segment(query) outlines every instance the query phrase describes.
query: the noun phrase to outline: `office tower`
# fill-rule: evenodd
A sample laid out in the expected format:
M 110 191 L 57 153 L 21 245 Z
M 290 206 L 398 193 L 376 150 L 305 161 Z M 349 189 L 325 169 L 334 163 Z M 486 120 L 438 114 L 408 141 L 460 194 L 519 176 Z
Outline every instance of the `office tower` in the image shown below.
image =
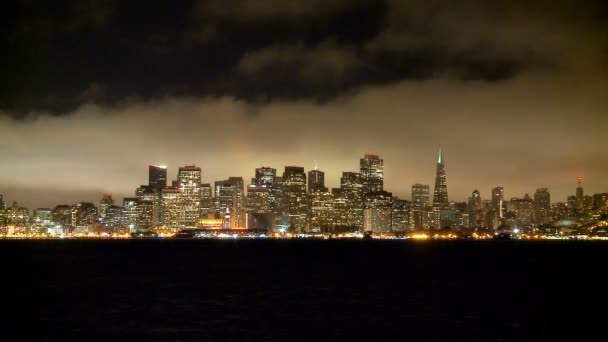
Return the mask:
M 152 229 L 161 225 L 162 208 L 161 199 L 161 195 L 155 187 L 143 185 L 136 190 L 137 202 L 137 221 L 136 225 L 138 229 Z
M 123 227 L 122 223 L 123 221 L 123 212 L 124 208 L 116 205 L 112 205 L 107 209 L 105 221 L 105 226 L 112 231 L 117 231 Z
M 356 227 L 358 231 L 363 231 L 363 185 L 360 173 L 352 172 L 343 172 L 340 181 L 340 189 L 331 189 L 334 195 L 335 209 L 340 221 L 339 225 L 346 225 L 350 227 Z
M 308 192 L 310 193 L 318 191 L 322 192 L 326 192 L 329 190 L 325 186 L 324 178 L 325 174 L 319 170 L 317 164 L 315 163 L 314 169 L 308 172 Z
M 167 186 L 167 167 L 164 165 L 149 165 L 149 181 L 148 185 L 154 188 L 160 195 L 163 189 Z
M 244 182 L 242 177 L 230 177 L 229 179 L 215 182 L 216 208 L 216 212 L 221 213 L 226 213 L 226 209 L 229 209 L 230 217 L 230 227 L 245 227 L 246 223 L 245 220 L 246 220 L 244 208 Z
M 212 213 L 214 212 L 214 208 L 213 191 L 211 186 L 208 182 L 204 184 L 201 184 L 201 205 L 200 203 L 201 211 L 201 217 L 206 218 L 208 214 Z
M 64 232 L 68 232 L 71 225 L 71 206 L 67 205 L 58 205 L 53 208 L 51 215 L 53 223 L 62 227 Z
M 364 197 L 364 231 L 369 231 L 380 234 L 390 232 L 392 224 L 392 193 L 384 191 L 368 192 Z
M 196 228 L 198 223 L 198 219 L 200 215 L 201 189 L 201 168 L 194 165 L 186 165 L 178 169 L 178 186 L 181 192 L 181 210 L 180 225 L 186 228 Z
M 97 209 L 93 203 L 87 202 L 78 202 L 73 206 L 71 211 L 72 217 L 72 227 L 79 227 L 86 226 L 97 223 Z
M 0 227 L 4 227 L 6 223 L 6 204 L 4 200 L 2 195 L 0 193 Z
M 504 196 L 504 189 L 501 187 L 496 187 L 492 189 L 492 196 L 491 198 L 493 209 L 496 213 L 497 212 L 499 218 L 503 218 Z
M 271 213 L 271 189 L 265 184 L 257 185 L 259 184 L 250 184 L 247 189 L 247 193 L 246 206 L 252 213 L 262 214 Z
M 52 216 L 50 208 L 38 208 L 34 210 L 32 222 L 32 231 L 39 233 L 47 233 L 47 229 L 52 226 Z
M 107 211 L 110 206 L 114 205 L 114 202 L 111 194 L 103 194 L 103 196 L 99 204 L 99 217 L 102 222 L 105 222 Z
M 306 180 L 306 174 L 303 167 L 291 166 L 286 166 L 282 179 L 282 214 L 288 221 L 290 225 L 294 227 L 297 231 L 301 232 L 306 229 L 308 207 L 307 203 Z
M 16 230 L 12 232 L 16 232 L 25 233 L 30 220 L 29 215 L 29 211 L 27 208 L 19 206 L 15 200 L 12 204 L 12 206 L 6 209 L 6 221 L 7 221 L 6 225 L 9 226 L 15 227 Z
M 576 195 L 575 208 L 577 212 L 583 211 L 582 210 L 584 206 L 584 193 L 582 185 L 582 177 L 578 176 L 577 181 Z
M 529 226 L 533 222 L 534 214 L 534 202 L 527 192 L 523 198 L 512 198 L 509 202 L 509 206 L 508 210 L 514 212 L 516 225 L 520 228 L 524 228 Z
M 259 167 L 261 168 L 256 168 L 255 173 L 255 180 L 256 181 L 251 184 L 258 185 L 265 185 L 270 188 L 273 186 L 275 177 L 276 177 L 276 170 L 275 168 L 267 167 Z
M 162 208 L 163 226 L 168 229 L 175 230 L 185 228 L 184 223 L 182 219 L 182 194 L 180 189 L 176 188 L 165 188 L 162 192 Z
M 540 224 L 544 224 L 550 222 L 550 213 L 551 207 L 550 194 L 548 188 L 538 188 L 535 193 L 534 196 L 535 223 Z
M 383 191 L 383 184 L 384 170 L 383 161 L 378 155 L 372 154 L 365 154 L 363 158 L 360 159 L 360 172 L 362 183 L 363 193 L 364 195 L 368 193 L 373 192 Z
M 137 228 L 138 218 L 138 198 L 134 197 L 130 198 L 123 198 L 123 206 L 122 225 L 128 227 L 130 232 L 134 232 Z
M 441 209 L 445 209 L 449 208 L 448 194 L 444 163 L 441 146 L 439 150 L 437 165 L 435 185 L 434 192 L 433 202 L 433 206 Z
M 394 198 L 392 205 L 392 232 L 400 232 L 402 233 L 410 230 L 410 208 L 412 203 L 410 201 Z
M 429 185 L 416 183 L 412 185 L 412 204 L 417 205 L 421 207 L 425 207 L 430 206 L 430 189 Z
M 596 214 L 604 214 L 608 213 L 608 193 L 599 193 L 593 195 L 593 210 L 594 210 Z
M 468 200 L 467 208 L 469 221 L 468 226 L 474 228 L 472 227 L 477 227 L 481 226 L 483 222 L 482 218 L 481 207 L 482 209 L 480 192 L 478 190 L 474 190 L 471 196 Z
M 335 212 L 334 199 L 334 195 L 326 191 L 323 191 L 316 189 L 309 194 L 310 200 L 310 205 L 309 226 L 308 231 L 312 233 L 333 233 L 336 226 L 336 220 L 337 216 Z

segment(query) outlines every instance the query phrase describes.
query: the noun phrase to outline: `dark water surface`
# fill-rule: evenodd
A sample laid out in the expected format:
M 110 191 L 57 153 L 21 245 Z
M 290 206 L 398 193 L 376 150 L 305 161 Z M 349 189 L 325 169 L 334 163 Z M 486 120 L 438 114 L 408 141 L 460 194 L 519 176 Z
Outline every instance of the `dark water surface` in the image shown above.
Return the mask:
M 2 318 L 0 340 L 206 341 L 210 340 L 301 341 L 357 340 L 366 341 L 456 341 L 547 340 L 573 332 L 585 341 L 586 333 L 603 331 L 606 318 L 608 244 L 587 242 L 480 242 L 402 241 L 158 240 L 92 241 L 88 240 L 8 241 L 0 241 Z

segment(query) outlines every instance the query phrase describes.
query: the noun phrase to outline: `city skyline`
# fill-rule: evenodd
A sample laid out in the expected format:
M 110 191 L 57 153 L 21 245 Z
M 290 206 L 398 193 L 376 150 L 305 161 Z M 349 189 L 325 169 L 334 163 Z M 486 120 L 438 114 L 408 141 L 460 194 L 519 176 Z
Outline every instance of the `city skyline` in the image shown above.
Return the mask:
M 525 194 L 531 196 L 539 189 L 547 189 L 551 195 L 551 203 L 560 202 L 565 203 L 567 199 L 556 198 L 550 186 L 543 185 L 521 194 L 509 193 L 505 197 L 502 186 L 493 186 L 487 189 L 487 196 L 484 196 L 484 189 L 474 188 L 467 194 L 463 194 L 463 199 L 449 197 L 446 202 L 434 203 L 437 196 L 433 193 L 439 183 L 440 174 L 442 178 L 441 185 L 445 187 L 446 179 L 446 174 L 450 174 L 444 162 L 444 148 L 440 146 L 436 164 L 434 182 L 412 182 L 402 186 L 411 190 L 415 186 L 424 186 L 430 189 L 428 194 L 429 204 L 439 207 L 447 207 L 450 202 L 466 202 L 470 200 L 472 191 L 479 191 L 482 200 L 493 201 L 495 189 L 500 189 L 504 200 L 523 198 Z M 176 166 L 175 175 L 171 175 L 170 165 L 147 163 L 147 181 L 141 181 L 142 187 L 149 186 L 156 189 L 158 193 L 165 188 L 159 185 L 164 184 L 167 189 L 172 188 L 172 181 L 174 186 L 181 187 L 179 179 L 182 171 L 193 168 L 199 171 L 200 182 L 199 186 L 213 184 L 218 185 L 231 180 L 213 179 L 205 178 L 205 171 L 200 165 L 193 163 L 187 163 Z M 71 204 L 83 202 L 97 203 L 100 197 L 112 196 L 114 200 L 135 198 L 134 195 L 142 189 L 138 188 L 133 192 L 124 191 L 125 195 L 120 193 L 98 192 L 95 198 L 89 199 L 77 198 L 70 202 L 50 202 L 49 205 L 29 206 L 25 203 L 9 196 L 10 192 L 1 193 L 5 200 L 9 199 L 8 205 L 14 202 L 18 203 L 20 207 L 25 207 L 32 210 L 39 208 L 50 208 L 62 204 Z M 303 167 L 305 174 L 309 174 L 306 180 L 307 193 L 316 188 L 311 186 L 310 174 L 321 173 L 325 188 L 318 188 L 325 191 L 340 187 L 340 181 L 335 184 L 326 183 L 324 179 L 327 172 L 318 166 L 318 161 L 314 160 L 312 168 Z M 247 194 L 248 179 L 256 180 L 252 176 L 257 176 L 257 170 L 274 167 L 271 165 L 256 165 L 250 175 L 233 175 L 222 177 L 226 179 L 239 178 L 244 181 L 244 190 Z M 381 169 L 379 179 L 380 187 L 374 191 L 383 190 L 382 185 L 386 180 L 383 175 L 384 163 L 384 158 L 377 153 L 369 152 L 362 157 L 360 168 L 364 167 L 363 161 L 369 158 L 380 158 Z M 389 188 L 384 190 L 389 191 L 401 200 L 414 201 L 412 191 L 404 192 Z M 577 176 L 574 191 L 567 193 L 566 197 L 575 195 L 578 197 L 584 187 L 582 176 Z M 273 168 L 280 171 L 282 167 L 289 168 L 302 167 L 294 164 L 289 164 Z M 340 172 L 340 179 L 343 172 L 354 172 L 359 173 L 358 169 L 353 168 L 352 170 L 344 170 Z M 585 194 L 602 193 L 607 191 L 592 192 L 586 189 Z M 441 194 L 440 201 L 444 201 L 447 196 L 447 190 L 445 195 Z M 212 191 L 212 196 L 217 196 L 218 189 Z M 370 177 L 376 177 L 371 174 L 376 172 L 370 172 Z

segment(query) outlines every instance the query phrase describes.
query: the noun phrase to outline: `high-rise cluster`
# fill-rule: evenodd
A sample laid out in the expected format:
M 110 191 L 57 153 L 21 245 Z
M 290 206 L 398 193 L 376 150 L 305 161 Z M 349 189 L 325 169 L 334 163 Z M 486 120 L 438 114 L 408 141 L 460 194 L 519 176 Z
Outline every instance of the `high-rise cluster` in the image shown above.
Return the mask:
M 569 197 L 566 203 L 552 202 L 549 190 L 542 186 L 532 195 L 505 200 L 505 188 L 498 186 L 491 189 L 489 199 L 483 200 L 480 191 L 474 190 L 467 202 L 449 201 L 444 152 L 440 147 L 437 160 L 434 189 L 432 193 L 428 184 L 416 183 L 411 186 L 411 200 L 401 199 L 384 190 L 384 160 L 374 153 L 366 153 L 359 161 L 359 171 L 343 171 L 338 187 L 329 189 L 325 183 L 325 174 L 315 162 L 313 169 L 307 172 L 302 166 L 285 166 L 280 174 L 274 167 L 264 166 L 255 169 L 254 176 L 246 187 L 243 177 L 230 177 L 210 183 L 202 183 L 202 169 L 192 163 L 179 167 L 176 178 L 168 184 L 167 167 L 163 165 L 148 165 L 148 184 L 137 187 L 132 196 L 124 198 L 121 206 L 116 205 L 111 194 L 104 194 L 97 206 L 90 202 L 79 202 L 72 205 L 58 205 L 53 208 L 38 208 L 30 215 L 29 210 L 14 202 L 8 207 L 0 194 L 0 234 L 19 234 L 33 231 L 59 234 L 72 233 L 87 234 L 97 232 L 175 231 L 192 229 L 277 231 L 308 234 L 334 234 L 370 232 L 381 235 L 390 233 L 399 234 L 419 230 L 468 229 L 498 231 L 506 229 L 537 231 L 550 230 L 554 227 L 589 223 L 608 213 L 608 194 L 583 195 L 582 177 L 578 178 L 575 194 Z

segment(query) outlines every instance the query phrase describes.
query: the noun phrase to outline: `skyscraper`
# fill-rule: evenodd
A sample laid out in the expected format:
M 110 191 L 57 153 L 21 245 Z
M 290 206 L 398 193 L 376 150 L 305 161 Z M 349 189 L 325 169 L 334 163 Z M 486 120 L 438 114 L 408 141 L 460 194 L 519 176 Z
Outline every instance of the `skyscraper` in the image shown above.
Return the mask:
M 242 177 L 229 177 L 229 179 L 215 182 L 216 212 L 224 215 L 229 208 L 230 218 L 230 226 L 235 227 L 245 227 L 244 198 L 244 182 Z
M 167 167 L 164 165 L 149 165 L 149 181 L 148 185 L 156 189 L 159 194 L 161 194 L 163 189 L 167 186 Z
M 449 208 L 448 194 L 443 156 L 441 147 L 440 146 L 437 164 L 435 185 L 434 192 L 433 202 L 433 206 L 441 209 L 445 209 Z
M 200 214 L 201 188 L 201 168 L 194 165 L 186 165 L 178 169 L 178 186 L 181 192 L 182 201 L 181 202 L 181 213 L 182 217 L 180 219 L 182 225 L 187 228 L 193 228 L 197 227 L 198 221 Z
M 214 211 L 213 191 L 211 186 L 208 182 L 204 184 L 201 184 L 201 217 L 206 218 L 209 213 L 213 213 Z
M 483 221 L 482 202 L 479 190 L 474 190 L 469 200 L 467 205 L 469 216 L 469 227 L 476 227 L 481 226 Z
M 293 166 L 286 166 L 282 179 L 282 208 L 283 216 L 287 218 L 292 226 L 299 231 L 304 231 L 306 227 L 308 208 L 306 188 L 306 174 L 303 167 Z
M 550 218 L 550 211 L 551 207 L 550 194 L 548 188 L 538 188 L 534 195 L 534 202 L 535 222 L 538 224 L 542 224 L 547 223 Z
M 412 203 L 417 206 L 424 207 L 430 206 L 430 189 L 429 185 L 425 184 L 421 184 L 417 183 L 412 185 Z
M 324 178 L 324 172 L 320 171 L 315 162 L 315 168 L 308 172 L 308 193 L 317 192 L 326 192 L 329 190 L 325 187 Z
M 268 187 L 272 187 L 276 176 L 276 168 L 266 167 L 262 166 L 264 167 L 256 168 L 255 175 L 255 181 L 254 185 L 265 185 Z
M 363 193 L 365 194 L 373 192 L 383 191 L 383 179 L 384 173 L 383 160 L 378 155 L 372 154 L 365 154 L 363 158 L 360 159 L 360 171 L 363 187 Z
M 114 202 L 111 194 L 103 194 L 103 196 L 101 200 L 100 199 L 99 210 L 99 216 L 103 223 L 104 222 L 105 222 L 107 211 L 110 206 L 114 205 Z
M 577 179 L 577 183 L 578 185 L 576 189 L 575 209 L 579 212 L 583 209 L 584 205 L 584 193 L 582 185 L 582 177 L 579 176 Z

